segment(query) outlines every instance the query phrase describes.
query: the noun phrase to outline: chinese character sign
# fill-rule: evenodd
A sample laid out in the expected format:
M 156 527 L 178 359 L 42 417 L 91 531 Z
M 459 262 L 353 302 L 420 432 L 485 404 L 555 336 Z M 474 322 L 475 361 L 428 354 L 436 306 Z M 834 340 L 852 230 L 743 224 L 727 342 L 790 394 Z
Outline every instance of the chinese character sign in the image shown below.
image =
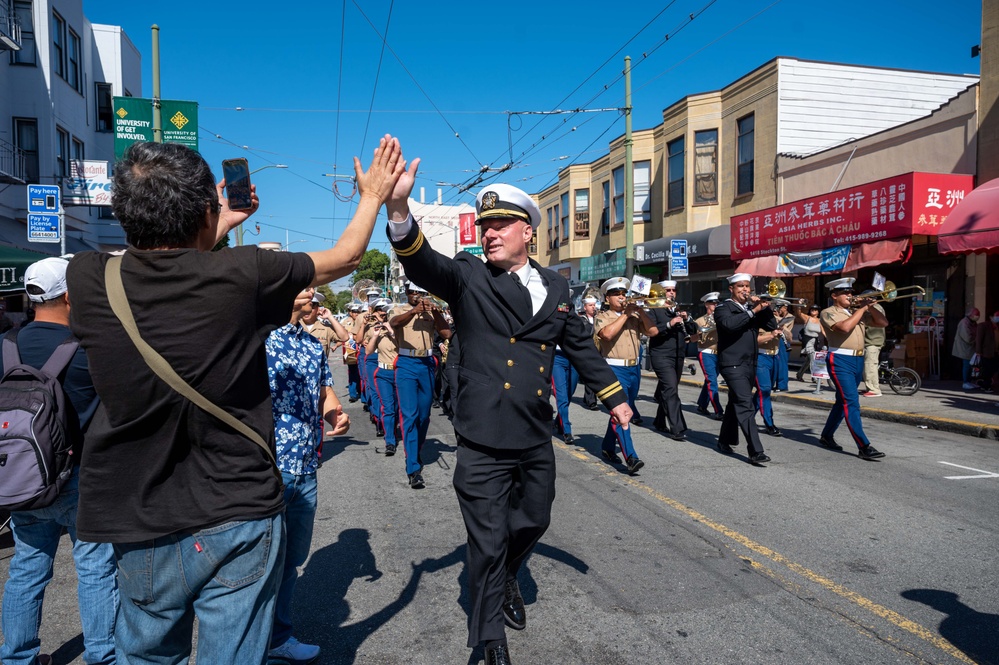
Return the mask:
M 470 245 L 477 244 L 475 220 L 475 213 L 459 213 L 459 239 L 461 245 Z
M 808 251 L 885 239 L 906 237 L 914 234 L 935 235 L 946 216 L 973 187 L 973 177 L 969 175 L 915 173 L 898 176 L 731 218 L 731 257 L 736 260 L 800 251 Z

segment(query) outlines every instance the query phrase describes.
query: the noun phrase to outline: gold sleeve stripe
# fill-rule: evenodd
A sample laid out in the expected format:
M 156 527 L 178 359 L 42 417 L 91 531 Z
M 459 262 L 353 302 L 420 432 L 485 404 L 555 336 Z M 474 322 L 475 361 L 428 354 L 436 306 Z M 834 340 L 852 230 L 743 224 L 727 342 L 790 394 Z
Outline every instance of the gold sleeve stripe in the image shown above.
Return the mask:
M 605 399 L 618 391 L 623 389 L 619 381 L 610 385 L 604 389 L 596 393 L 596 397 L 601 400 Z
M 396 249 L 395 251 L 398 256 L 408 257 L 416 253 L 422 246 L 424 242 L 424 236 L 421 231 L 414 242 L 410 247 L 403 249 Z

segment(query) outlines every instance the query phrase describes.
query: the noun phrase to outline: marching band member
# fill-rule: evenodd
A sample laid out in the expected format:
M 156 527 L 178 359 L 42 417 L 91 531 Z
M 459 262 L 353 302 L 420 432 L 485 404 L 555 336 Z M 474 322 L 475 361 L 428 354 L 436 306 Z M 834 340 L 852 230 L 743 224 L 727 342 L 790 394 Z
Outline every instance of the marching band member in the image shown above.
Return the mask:
M 759 331 L 757 338 L 758 352 L 756 370 L 756 394 L 755 409 L 762 413 L 766 432 L 770 435 L 776 437 L 782 436 L 782 432 L 774 423 L 771 393 L 777 381 L 778 362 L 777 358 L 783 337 L 775 312 L 770 314 L 774 319 L 772 327 Z M 770 296 L 765 294 L 759 297 L 764 301 L 772 300 Z M 771 312 L 778 302 L 774 300 L 771 304 Z
M 784 299 L 778 298 L 773 301 L 773 306 L 781 335 L 775 358 L 775 367 L 776 377 L 772 392 L 788 392 L 789 359 L 795 316 L 789 314 L 790 302 Z
M 583 309 L 580 315 L 584 321 L 584 325 L 589 336 L 593 337 L 594 333 L 595 317 L 598 309 L 599 303 L 598 299 L 593 296 L 587 296 L 582 299 L 582 305 Z M 584 395 L 583 399 L 584 405 L 588 410 L 599 410 L 596 396 L 590 387 L 584 384 Z
M 689 336 L 696 334 L 696 325 L 687 312 L 675 306 L 677 281 L 665 280 L 658 283 L 667 298 L 673 299 L 674 307 L 651 309 L 649 313 L 659 333 L 649 338 L 649 354 L 652 367 L 658 379 L 654 397 L 658 405 L 654 425 L 658 431 L 669 433 L 671 438 L 678 441 L 684 441 L 687 429 L 678 392 L 678 388 L 686 357 L 686 341 Z
M 376 301 L 374 312 L 376 317 L 365 345 L 365 356 L 373 355 L 377 357 L 377 365 L 371 378 L 378 400 L 378 415 L 385 438 L 385 456 L 394 456 L 398 446 L 397 429 L 399 410 L 397 398 L 395 365 L 398 354 L 397 339 L 395 332 L 387 321 L 386 309 L 390 306 L 389 300 Z
M 705 307 L 705 315 L 696 319 L 695 323 L 698 328 L 698 358 L 704 380 L 697 402 L 697 412 L 705 415 L 709 414 L 708 407 L 709 402 L 713 410 L 713 419 L 720 420 L 724 417 L 719 394 L 717 378 L 718 374 L 717 352 L 718 336 L 714 317 L 714 313 L 719 301 L 720 292 L 711 292 L 702 296 L 701 301 Z

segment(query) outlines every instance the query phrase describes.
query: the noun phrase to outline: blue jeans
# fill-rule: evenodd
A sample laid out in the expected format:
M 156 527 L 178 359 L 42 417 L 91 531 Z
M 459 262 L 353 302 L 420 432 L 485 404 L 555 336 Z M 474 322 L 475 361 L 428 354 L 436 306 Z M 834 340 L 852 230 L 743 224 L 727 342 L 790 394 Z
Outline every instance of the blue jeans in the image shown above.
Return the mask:
M 192 533 L 178 533 L 143 542 L 114 544 L 118 565 L 121 602 L 115 634 L 118 665 L 179 665 L 188 661 L 192 648 L 193 621 L 196 614 L 199 621 L 197 663 L 207 665 L 265 665 L 274 619 L 275 602 L 284 562 L 283 513 L 271 517 L 247 521 L 233 521 Z
M 569 409 L 571 398 L 578 384 L 578 374 L 567 357 L 560 351 L 556 349 L 552 370 L 552 385 L 556 401 L 558 417 L 557 424 L 559 431 L 563 434 L 572 434 L 572 427 L 569 418 Z
M 52 577 L 54 560 L 63 527 L 67 528 L 73 547 L 73 554 L 77 572 L 79 609 L 84 638 L 84 661 L 90 665 L 114 663 L 114 640 L 115 620 L 119 599 L 113 550 L 111 545 L 84 542 L 76 538 L 79 468 L 76 468 L 54 503 L 43 509 L 11 512 L 11 526 L 15 544 L 2 604 L 2 628 L 4 643 L 0 648 L 0 659 L 6 665 L 27 665 L 35 663 L 40 647 L 38 633 L 41 621 L 44 592 Z
M 303 565 L 308 556 L 311 546 L 315 516 L 317 507 L 317 478 L 315 473 L 297 476 L 282 471 L 284 488 L 286 547 L 282 578 L 277 596 L 273 635 L 271 639 L 271 648 L 276 648 L 284 644 L 292 635 L 292 606 L 293 594 L 298 576 L 298 568 Z

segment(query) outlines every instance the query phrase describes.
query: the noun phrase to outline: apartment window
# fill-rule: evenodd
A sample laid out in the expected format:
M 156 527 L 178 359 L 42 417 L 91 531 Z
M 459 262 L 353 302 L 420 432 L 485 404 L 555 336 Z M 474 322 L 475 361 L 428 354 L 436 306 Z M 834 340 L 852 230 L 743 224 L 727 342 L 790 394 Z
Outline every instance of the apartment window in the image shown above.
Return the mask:
M 604 181 L 602 184 L 603 204 L 601 218 L 601 235 L 609 235 L 610 231 L 610 181 Z
M 111 83 L 96 83 L 95 88 L 96 92 L 95 96 L 97 124 L 97 132 L 113 132 L 113 110 L 112 87 Z
M 24 154 L 24 175 L 29 183 L 37 183 L 39 179 L 38 125 L 36 119 L 20 118 L 14 118 L 14 135 L 16 146 Z
M 588 209 L 589 189 L 577 189 L 574 193 L 574 238 L 589 238 L 589 211 Z
M 718 133 L 716 129 L 695 132 L 694 183 L 695 204 L 710 204 L 717 203 L 717 174 L 718 152 Z
M 737 183 L 737 195 L 752 193 L 754 188 L 754 115 L 751 114 L 737 121 L 738 130 Z
M 80 140 L 74 137 L 72 140 L 72 159 L 78 161 L 83 161 L 85 158 L 85 154 L 84 143 Z
M 553 211 L 551 207 L 546 209 L 547 215 L 548 246 L 550 252 L 555 244 L 555 238 L 553 222 Z
M 532 236 L 529 246 L 529 253 L 536 255 L 538 251 L 538 247 L 537 230 L 534 230 Z
M 563 193 L 560 198 L 561 214 L 561 232 L 560 236 L 562 244 L 567 244 L 569 237 L 569 193 Z
M 684 136 L 667 143 L 668 158 L 667 167 L 668 174 L 667 197 L 667 208 L 670 210 L 684 208 L 684 158 Z
M 612 225 L 616 226 L 624 224 L 624 196 L 625 192 L 624 173 L 623 165 L 612 171 L 613 193 L 613 212 Z
M 14 12 L 19 21 L 21 29 L 21 49 L 17 51 L 11 51 L 11 64 L 36 65 L 36 50 L 33 26 L 32 0 L 14 0 L 13 6 Z
M 634 163 L 634 168 L 633 222 L 642 223 L 651 221 L 651 161 L 641 161 Z
M 56 176 L 69 177 L 68 163 L 70 144 L 70 136 L 68 132 L 57 126 L 57 143 L 56 166 Z
M 551 240 L 551 242 L 554 249 L 559 245 L 561 233 L 560 232 L 560 224 L 561 220 L 560 213 L 560 209 L 558 203 L 553 207 L 554 229 L 554 234 Z
M 52 51 L 53 67 L 54 74 L 66 79 L 65 58 L 66 23 L 59 14 L 53 11 L 52 20 L 52 41 L 53 47 Z
M 81 45 L 80 37 L 71 29 L 68 30 L 67 82 L 76 90 L 82 94 L 83 90 L 82 85 L 82 78 L 80 65 Z

